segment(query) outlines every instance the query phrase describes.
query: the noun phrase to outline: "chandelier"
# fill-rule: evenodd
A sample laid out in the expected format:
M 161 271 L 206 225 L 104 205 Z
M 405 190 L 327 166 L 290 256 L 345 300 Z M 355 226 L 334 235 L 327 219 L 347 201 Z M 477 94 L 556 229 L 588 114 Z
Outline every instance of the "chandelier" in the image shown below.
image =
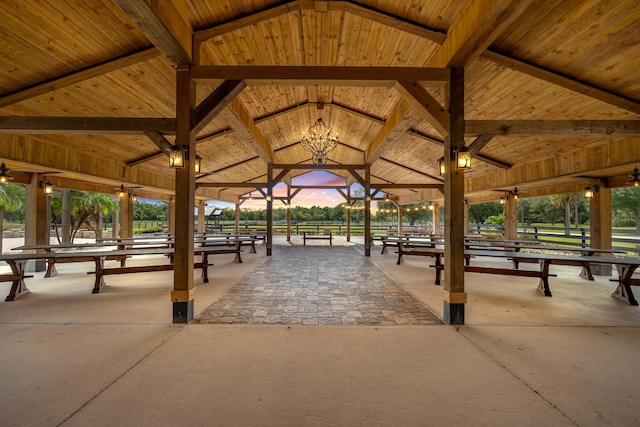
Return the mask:
M 332 128 L 325 124 L 322 118 L 320 118 L 308 129 L 307 133 L 303 132 L 301 142 L 303 148 L 312 153 L 312 159 L 313 163 L 320 166 L 326 164 L 328 160 L 328 153 L 334 150 L 338 143 L 338 135 L 332 133 Z

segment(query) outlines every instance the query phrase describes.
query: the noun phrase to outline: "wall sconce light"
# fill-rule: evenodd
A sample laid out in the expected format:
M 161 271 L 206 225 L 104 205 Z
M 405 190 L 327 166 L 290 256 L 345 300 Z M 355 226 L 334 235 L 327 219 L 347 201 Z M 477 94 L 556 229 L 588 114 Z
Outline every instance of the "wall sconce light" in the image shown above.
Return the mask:
M 597 192 L 597 186 L 593 185 L 595 186 L 588 186 L 584 188 L 584 197 L 588 199 L 589 199 L 593 197 L 595 192 Z
M 195 168 L 195 173 L 198 174 L 201 172 L 202 161 L 202 157 L 196 155 L 195 161 L 195 165 L 194 170 Z
M 437 160 L 439 174 L 440 176 L 444 176 L 446 172 L 446 169 L 444 156 Z
M 40 183 L 44 194 L 46 195 L 50 195 L 53 194 L 54 188 L 53 184 L 47 180 L 44 181 Z
M 460 146 L 455 152 L 456 156 L 456 166 L 457 170 L 461 170 L 465 171 L 471 169 L 471 154 L 468 149 L 468 148 L 464 146 Z
M 0 184 L 5 184 L 14 179 L 13 177 L 8 174 L 9 170 L 6 166 L 4 162 L 2 162 L 0 166 Z
M 434 206 L 433 202 L 429 202 L 429 207 L 428 205 L 429 210 L 433 211 L 435 207 Z
M 501 196 L 500 199 L 500 204 L 503 205 L 505 204 L 508 198 L 504 196 Z
M 370 202 L 372 199 L 370 195 L 367 195 L 366 197 L 366 201 Z
M 640 185 L 640 172 L 637 166 L 636 166 L 633 171 L 629 176 L 631 179 L 625 183 L 627 184 L 625 185 L 631 185 L 635 187 L 639 187 Z M 4 163 L 3 162 L 2 167 L 4 167 Z
M 178 143 L 171 148 L 169 155 L 169 167 L 176 169 L 181 169 L 185 168 L 185 161 L 187 154 L 186 147 L 182 147 Z
M 131 196 L 131 198 L 132 202 L 136 202 L 138 201 L 138 197 L 137 194 L 133 193 Z
M 265 197 L 265 199 L 267 202 L 271 202 L 272 200 L 272 196 L 269 194 L 268 193 Z

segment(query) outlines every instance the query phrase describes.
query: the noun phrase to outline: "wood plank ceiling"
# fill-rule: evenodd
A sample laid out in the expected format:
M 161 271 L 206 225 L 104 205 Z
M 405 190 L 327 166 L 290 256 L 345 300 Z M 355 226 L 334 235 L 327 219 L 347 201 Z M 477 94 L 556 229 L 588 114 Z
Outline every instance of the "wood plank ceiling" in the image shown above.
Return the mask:
M 170 29 L 188 28 L 187 37 L 174 30 L 177 45 L 193 43 L 193 52 L 187 52 L 195 64 L 239 66 L 428 67 L 455 26 L 465 29 L 465 15 L 479 0 L 401 1 L 369 1 L 174 0 L 175 14 L 166 14 L 167 3 L 141 0 L 7 0 L 0 3 L 0 158 L 11 168 L 58 172 L 50 177 L 58 187 L 83 188 L 85 182 L 103 185 L 105 190 L 119 184 L 144 186 L 140 193 L 164 199 L 173 193 L 173 177 L 161 147 L 174 141 L 172 120 L 175 116 L 175 58 L 149 17 L 137 19 L 136 10 L 150 11 Z M 516 186 L 531 190 L 528 195 L 577 190 L 596 178 L 608 178 L 619 186 L 640 160 L 640 8 L 637 0 L 530 0 L 513 2 L 511 17 L 500 16 L 488 49 L 480 49 L 466 66 L 465 98 L 466 144 L 476 148 L 473 170 L 465 176 L 465 195 L 472 201 L 498 198 L 494 190 Z M 197 152 L 203 159 L 203 175 L 196 180 L 200 183 L 263 181 L 268 168 L 257 146 L 262 138 L 274 152 L 274 163 L 309 163 L 309 155 L 299 144 L 301 135 L 320 115 L 340 136 L 341 144 L 330 156 L 332 165 L 371 162 L 373 183 L 439 184 L 436 162 L 443 154 L 443 136 L 409 102 L 398 87 L 334 86 L 322 80 L 299 85 L 249 85 L 198 134 Z M 251 188 L 206 188 L 199 189 L 196 196 L 234 202 Z M 441 193 L 432 189 L 393 189 L 402 202 L 441 199 Z M 442 105 L 447 91 L 444 83 L 424 83 L 425 90 Z M 216 89 L 215 83 L 196 86 L 200 102 Z M 96 119 L 112 118 L 96 127 Z M 307 171 L 293 170 L 290 177 Z

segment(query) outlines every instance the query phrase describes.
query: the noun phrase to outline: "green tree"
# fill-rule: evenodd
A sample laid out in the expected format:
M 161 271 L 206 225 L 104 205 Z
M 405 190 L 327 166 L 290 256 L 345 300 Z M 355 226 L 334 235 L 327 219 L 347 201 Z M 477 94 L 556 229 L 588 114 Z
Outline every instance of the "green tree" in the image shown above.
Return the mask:
M 565 193 L 563 194 L 552 195 L 548 197 L 550 201 L 554 206 L 559 207 L 564 206 L 565 210 L 564 224 L 565 230 L 565 235 L 570 235 L 571 219 L 571 212 L 572 208 L 577 208 L 582 203 L 583 199 L 582 193 Z M 576 212 L 576 227 L 580 226 L 579 225 L 579 216 Z
M 499 215 L 503 213 L 503 206 L 498 202 L 485 202 L 481 203 L 474 203 L 469 205 L 469 217 L 472 222 L 481 224 L 486 222 L 489 217 Z
M 623 188 L 617 188 L 613 190 L 612 199 L 612 207 L 616 215 L 627 215 L 635 220 L 635 225 L 637 230 L 640 230 L 640 187 L 625 187 Z
M 2 253 L 2 244 L 4 224 L 4 216 L 5 212 L 15 212 L 22 208 L 23 204 L 25 191 L 22 186 L 12 184 L 8 184 L 0 185 L 0 253 Z

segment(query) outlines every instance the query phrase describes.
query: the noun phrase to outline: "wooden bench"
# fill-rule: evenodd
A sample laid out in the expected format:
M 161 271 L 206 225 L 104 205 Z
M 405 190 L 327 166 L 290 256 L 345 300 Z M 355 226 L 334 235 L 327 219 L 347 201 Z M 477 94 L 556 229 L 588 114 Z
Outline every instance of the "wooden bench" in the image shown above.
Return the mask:
M 303 245 L 306 245 L 306 241 L 309 240 L 329 240 L 330 244 L 331 247 L 332 245 L 332 231 L 323 230 L 322 234 L 318 234 L 318 232 L 313 232 L 303 231 Z
M 174 264 L 104 268 L 104 262 L 108 257 L 119 256 L 131 257 L 135 256 L 160 254 L 173 256 L 174 248 L 146 248 L 144 249 L 129 249 L 109 251 L 94 251 L 85 253 L 86 260 L 95 264 L 95 271 L 86 274 L 97 274 L 92 292 L 98 294 L 105 284 L 104 275 L 173 270 Z M 25 274 L 25 268 L 28 261 L 33 260 L 47 260 L 54 257 L 57 262 L 64 262 L 65 259 L 76 258 L 78 254 L 71 252 L 39 252 L 37 253 L 22 253 L 0 254 L 0 261 L 4 261 L 11 267 L 11 273 L 0 275 L 0 282 L 12 282 L 10 292 L 4 301 L 12 301 L 30 292 L 23 279 L 33 277 Z M 235 254 L 234 262 L 243 263 L 240 255 L 242 251 L 239 243 L 232 248 L 221 249 L 214 247 L 208 247 L 194 248 L 194 254 L 202 255 L 202 261 L 194 264 L 194 268 L 202 268 L 203 282 L 208 282 L 208 273 L 207 268 L 211 265 L 208 260 L 209 255 L 226 254 Z
M 151 272 L 160 271 L 169 271 L 174 269 L 174 263 L 137 266 L 117 267 L 104 268 L 104 257 L 100 256 L 94 256 L 95 270 L 86 273 L 96 275 L 94 284 L 93 293 L 99 293 L 106 284 L 103 276 L 110 275 Z M 215 247 L 204 247 L 194 248 L 194 255 L 201 255 L 201 262 L 194 262 L 194 269 L 201 269 L 202 273 L 203 282 L 208 284 L 208 267 L 213 264 L 209 263 L 208 258 L 210 255 L 227 254 L 235 254 L 235 262 L 242 263 L 240 254 L 242 251 L 239 243 L 237 243 L 234 248 L 224 249 L 219 249 Z M 157 248 L 152 249 L 145 249 L 125 250 L 129 256 L 142 255 L 165 254 L 173 254 L 173 248 Z
M 69 244 L 61 244 L 53 245 L 49 244 L 33 245 L 25 245 L 13 248 L 11 250 L 36 251 L 43 251 L 48 253 L 69 250 L 68 254 L 75 253 L 77 256 L 62 257 L 58 258 L 54 257 L 50 257 L 46 259 L 47 265 L 47 269 L 44 276 L 45 278 L 54 277 L 57 273 L 56 264 L 63 263 L 88 262 L 92 261 L 92 258 L 86 256 L 86 251 L 81 252 L 79 251 L 74 252 L 74 250 L 102 248 L 115 246 L 108 243 L 100 243 Z M 106 260 L 113 260 L 120 261 L 120 266 L 125 266 L 127 257 L 123 255 L 113 255 L 106 258 Z

